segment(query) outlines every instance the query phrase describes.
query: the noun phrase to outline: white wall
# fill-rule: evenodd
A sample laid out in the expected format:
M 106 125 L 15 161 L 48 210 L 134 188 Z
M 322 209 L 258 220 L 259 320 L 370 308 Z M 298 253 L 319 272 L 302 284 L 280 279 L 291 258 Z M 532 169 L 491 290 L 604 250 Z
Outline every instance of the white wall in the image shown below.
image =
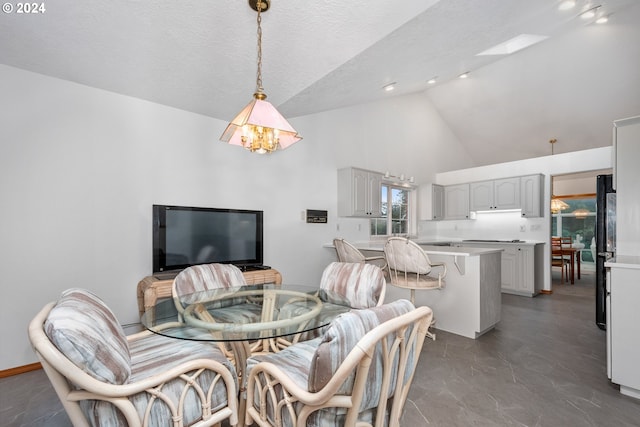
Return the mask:
M 265 211 L 265 263 L 281 271 L 287 283 L 315 283 L 334 254 L 321 246 L 337 235 L 367 237 L 368 220 L 336 219 L 337 168 L 351 166 L 415 175 L 417 182 L 433 180 L 437 172 L 471 166 L 472 162 L 424 95 L 397 97 L 387 101 L 297 118 L 291 122 L 305 139 L 286 150 L 264 157 L 217 141 L 227 123 L 215 119 L 0 65 L 0 195 L 0 260 L 2 293 L 0 304 L 0 370 L 35 362 L 26 334 L 28 322 L 44 304 L 57 298 L 61 291 L 72 286 L 90 289 L 103 298 L 123 324 L 137 322 L 136 287 L 139 280 L 151 273 L 151 207 L 153 203 L 255 209 Z M 307 224 L 300 219 L 303 209 L 328 209 L 329 224 Z M 239 100 L 238 111 L 247 100 Z
M 612 167 L 612 146 L 554 155 L 461 170 L 438 173 L 434 183 L 448 185 L 540 173 L 544 175 L 544 218 L 523 218 L 516 212 L 478 214 L 476 220 L 446 221 L 424 221 L 420 223 L 420 238 L 457 239 L 516 239 L 546 242 L 545 251 L 545 271 L 550 272 L 550 259 L 549 244 L 551 232 L 550 194 L 551 176 L 605 169 Z M 551 289 L 551 274 L 544 281 L 544 289 Z M 520 231 L 523 225 L 525 231 Z
M 572 174 L 564 176 L 554 176 L 552 182 L 552 194 L 556 196 L 591 194 L 595 194 L 597 186 L 597 176 L 603 174 L 611 174 L 613 170 L 609 169 L 608 170 L 594 171 L 593 173 L 585 174 Z

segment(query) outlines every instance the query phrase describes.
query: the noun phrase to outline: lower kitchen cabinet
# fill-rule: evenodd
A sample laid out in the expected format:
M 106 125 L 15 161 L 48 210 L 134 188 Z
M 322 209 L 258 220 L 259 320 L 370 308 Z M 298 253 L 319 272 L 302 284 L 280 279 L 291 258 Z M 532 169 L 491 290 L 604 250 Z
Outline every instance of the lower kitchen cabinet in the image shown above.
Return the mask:
M 506 293 L 532 297 L 540 293 L 543 285 L 543 278 L 544 270 L 543 259 L 544 255 L 543 250 L 543 244 L 533 243 L 515 243 L 493 242 L 472 243 L 464 242 L 455 245 L 457 246 L 486 247 L 495 248 L 496 246 L 502 248 L 501 265 L 501 292 Z
M 620 385 L 620 393 L 640 400 L 640 347 L 637 342 L 640 335 L 640 324 L 637 320 L 638 314 L 638 302 L 640 298 L 640 257 L 634 256 L 617 256 L 616 262 L 606 262 L 607 272 L 607 349 L 608 375 L 612 382 Z

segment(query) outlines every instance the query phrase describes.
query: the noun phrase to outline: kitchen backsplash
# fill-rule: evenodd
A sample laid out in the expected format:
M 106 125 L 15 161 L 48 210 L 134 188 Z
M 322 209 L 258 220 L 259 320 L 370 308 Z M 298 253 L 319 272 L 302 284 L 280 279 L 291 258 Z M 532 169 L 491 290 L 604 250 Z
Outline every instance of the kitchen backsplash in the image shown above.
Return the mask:
M 522 218 L 519 212 L 490 212 L 486 213 L 477 213 L 476 219 L 470 220 L 446 221 L 420 221 L 418 225 L 418 238 L 423 239 L 430 239 L 435 237 L 439 239 L 490 239 L 509 240 L 516 239 L 530 241 L 546 241 L 550 238 L 545 234 L 543 222 L 549 220 L 544 218 Z

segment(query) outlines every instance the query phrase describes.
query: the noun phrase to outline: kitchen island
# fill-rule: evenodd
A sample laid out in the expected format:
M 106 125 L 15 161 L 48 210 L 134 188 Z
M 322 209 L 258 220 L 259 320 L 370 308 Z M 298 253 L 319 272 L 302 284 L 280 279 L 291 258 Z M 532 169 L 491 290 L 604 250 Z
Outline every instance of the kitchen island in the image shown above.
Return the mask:
M 433 262 L 445 262 L 447 267 L 444 289 L 438 290 L 416 290 L 416 306 L 424 305 L 432 308 L 436 321 L 435 328 L 473 339 L 477 338 L 491 329 L 500 321 L 501 311 L 501 248 L 458 247 L 425 245 L 421 246 Z M 355 243 L 355 246 L 365 254 L 379 254 L 383 252 L 384 241 L 374 242 Z M 396 287 L 388 284 L 386 292 L 385 302 L 389 302 L 402 298 L 409 299 L 409 290 Z

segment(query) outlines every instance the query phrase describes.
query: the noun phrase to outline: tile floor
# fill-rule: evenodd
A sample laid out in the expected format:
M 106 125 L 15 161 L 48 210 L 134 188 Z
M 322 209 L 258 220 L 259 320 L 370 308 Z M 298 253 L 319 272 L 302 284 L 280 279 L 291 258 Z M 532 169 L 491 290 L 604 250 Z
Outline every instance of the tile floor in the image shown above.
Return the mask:
M 436 341 L 427 340 L 402 418 L 402 426 L 426 426 L 640 426 L 640 401 L 619 394 L 617 387 L 609 382 L 606 376 L 605 332 L 596 327 L 594 321 L 594 276 L 586 273 L 575 285 L 554 283 L 552 295 L 543 295 L 533 298 L 503 295 L 502 320 L 495 329 L 475 341 L 444 332 L 438 332 Z M 59 427 L 71 425 L 42 370 L 0 379 L 0 426 Z

